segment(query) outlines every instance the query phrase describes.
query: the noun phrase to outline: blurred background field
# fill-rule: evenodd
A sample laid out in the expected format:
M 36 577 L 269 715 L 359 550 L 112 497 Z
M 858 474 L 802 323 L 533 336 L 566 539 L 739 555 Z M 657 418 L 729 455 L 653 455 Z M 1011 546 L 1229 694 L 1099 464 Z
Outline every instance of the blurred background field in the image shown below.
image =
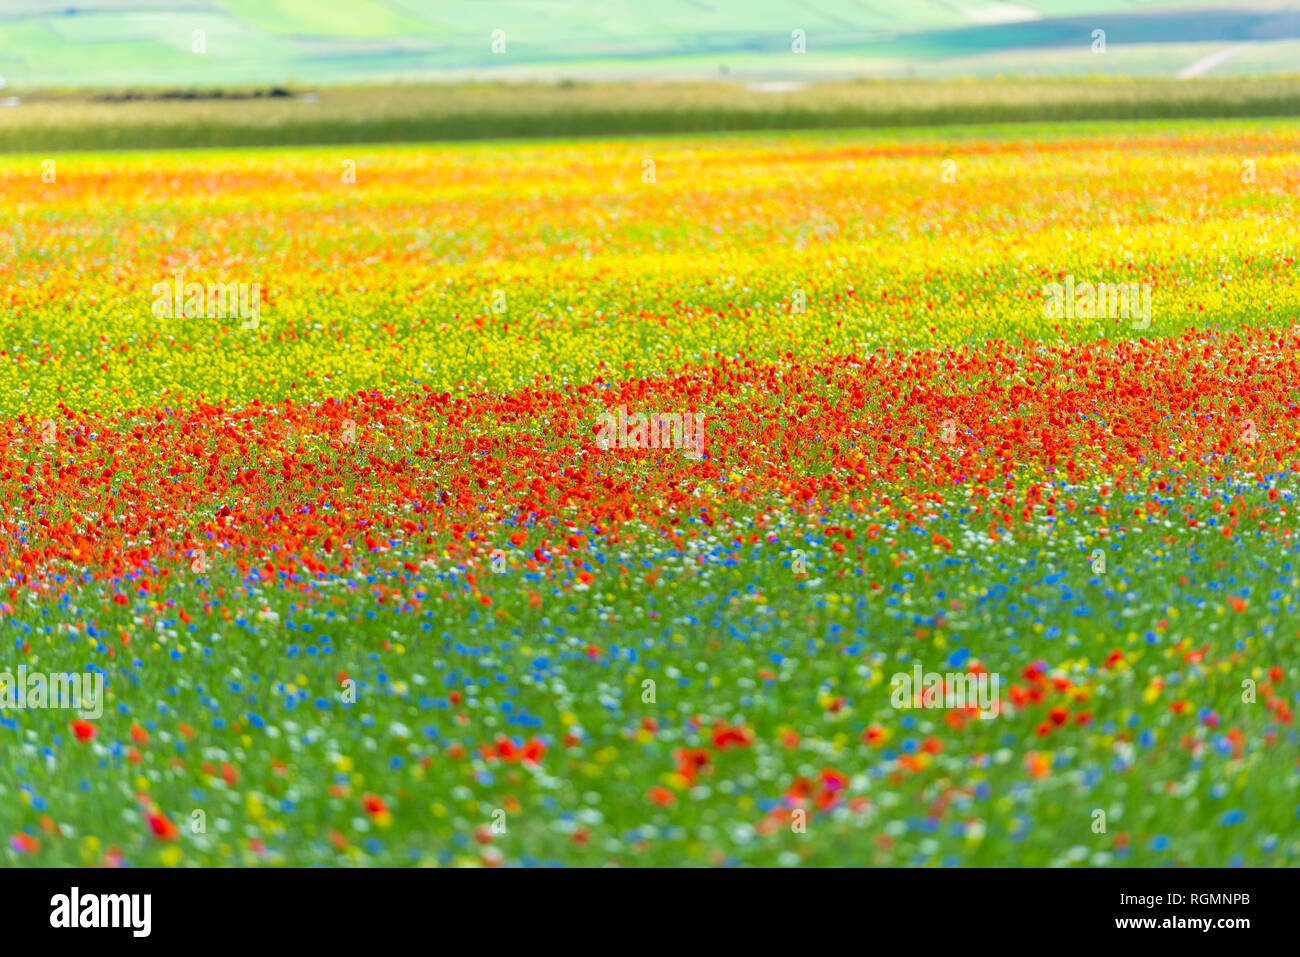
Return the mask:
M 911 1 L 823 0 L 804 4 L 766 0 L 668 0 L 648 6 L 624 0 L 482 3 L 422 0 L 6 0 L 0 7 L 0 152 L 144 148 L 225 147 L 409 141 L 1096 120 L 1295 116 L 1300 105 L 1300 0 L 1194 1 L 1173 5 L 1157 0 Z
M 1300 112 L 1300 75 L 1268 78 L 1138 79 L 1053 78 L 932 81 L 863 80 L 829 82 L 776 91 L 733 83 L 667 83 L 635 82 L 539 84 L 383 85 L 302 89 L 272 88 L 208 90 L 207 98 L 119 99 L 124 94 L 42 93 L 24 101 L 19 108 L 0 110 L 0 153 L 107 149 L 254 146 L 642 134 L 1061 121 L 1293 116 Z

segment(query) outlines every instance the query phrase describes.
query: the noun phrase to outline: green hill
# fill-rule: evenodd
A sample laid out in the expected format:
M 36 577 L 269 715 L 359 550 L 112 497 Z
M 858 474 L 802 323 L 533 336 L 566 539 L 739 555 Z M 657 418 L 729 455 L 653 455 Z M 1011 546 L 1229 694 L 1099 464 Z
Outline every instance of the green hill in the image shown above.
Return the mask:
M 11 92 L 38 87 L 208 86 L 299 82 L 309 84 L 410 79 L 708 79 L 723 76 L 754 80 L 873 76 L 1114 73 L 1172 75 L 1189 68 L 1223 74 L 1294 70 L 1300 57 L 1300 2 L 1186 3 L 1177 8 L 1139 0 L 1034 0 L 1025 3 L 975 0 L 785 0 L 661 0 L 652 4 L 622 0 L 507 0 L 493 3 L 440 0 L 7 0 L 0 8 L 0 71 Z M 1093 30 L 1106 31 L 1106 53 L 1094 49 Z M 805 53 L 795 53 L 797 31 L 802 31 Z

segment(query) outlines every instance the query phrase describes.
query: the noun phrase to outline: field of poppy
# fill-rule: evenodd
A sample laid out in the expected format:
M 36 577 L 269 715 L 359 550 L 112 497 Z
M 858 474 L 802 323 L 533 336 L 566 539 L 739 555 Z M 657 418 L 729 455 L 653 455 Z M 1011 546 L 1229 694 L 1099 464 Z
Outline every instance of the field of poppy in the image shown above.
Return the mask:
M 1300 443 L 1296 221 L 1300 220 L 1300 130 L 1280 120 L 836 132 L 0 158 L 0 734 L 0 822 L 8 865 L 1295 865 L 1300 854 L 1295 496 Z M 103 699 L 60 709 L 38 686 L 74 674 Z M 938 700 L 901 691 L 897 675 L 944 675 Z M 950 705 L 955 678 L 992 694 Z

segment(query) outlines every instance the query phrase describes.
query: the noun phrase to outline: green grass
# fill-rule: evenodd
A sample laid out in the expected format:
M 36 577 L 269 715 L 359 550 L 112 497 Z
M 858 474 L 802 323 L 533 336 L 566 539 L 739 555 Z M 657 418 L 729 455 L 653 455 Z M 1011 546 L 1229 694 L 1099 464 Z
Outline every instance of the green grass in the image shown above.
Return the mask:
M 1300 115 L 1300 74 L 1263 79 L 1230 78 L 1187 81 L 1140 79 L 1074 79 L 833 82 L 780 93 L 760 92 L 738 83 L 648 84 L 643 83 L 345 87 L 321 90 L 314 99 L 96 101 L 82 94 L 52 92 L 31 97 L 15 108 L 0 110 L 0 152 L 224 147 L 730 131 L 909 126 L 1009 122 L 1125 121 L 1201 117 L 1284 117 Z

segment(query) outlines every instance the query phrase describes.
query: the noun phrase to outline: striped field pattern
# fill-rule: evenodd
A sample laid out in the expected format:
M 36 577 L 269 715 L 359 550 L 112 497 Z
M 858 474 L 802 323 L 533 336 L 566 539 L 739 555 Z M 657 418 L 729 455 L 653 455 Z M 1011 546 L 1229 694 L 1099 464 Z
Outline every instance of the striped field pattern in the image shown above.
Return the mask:
M 1295 501 L 1298 442 L 1300 131 L 1282 121 L 874 133 L 836 132 L 517 143 L 0 158 L 0 368 L 0 824 L 8 864 L 198 865 L 1288 865 L 1300 857 Z M 100 715 L 18 701 L 35 673 L 103 678 Z M 991 701 L 951 704 L 954 676 L 995 692 Z M 1134 291 L 1124 316 L 1090 293 L 1101 283 Z M 936 701 L 899 688 L 928 673 L 946 675 Z M 674 415 L 700 422 L 698 448 L 673 433 Z

